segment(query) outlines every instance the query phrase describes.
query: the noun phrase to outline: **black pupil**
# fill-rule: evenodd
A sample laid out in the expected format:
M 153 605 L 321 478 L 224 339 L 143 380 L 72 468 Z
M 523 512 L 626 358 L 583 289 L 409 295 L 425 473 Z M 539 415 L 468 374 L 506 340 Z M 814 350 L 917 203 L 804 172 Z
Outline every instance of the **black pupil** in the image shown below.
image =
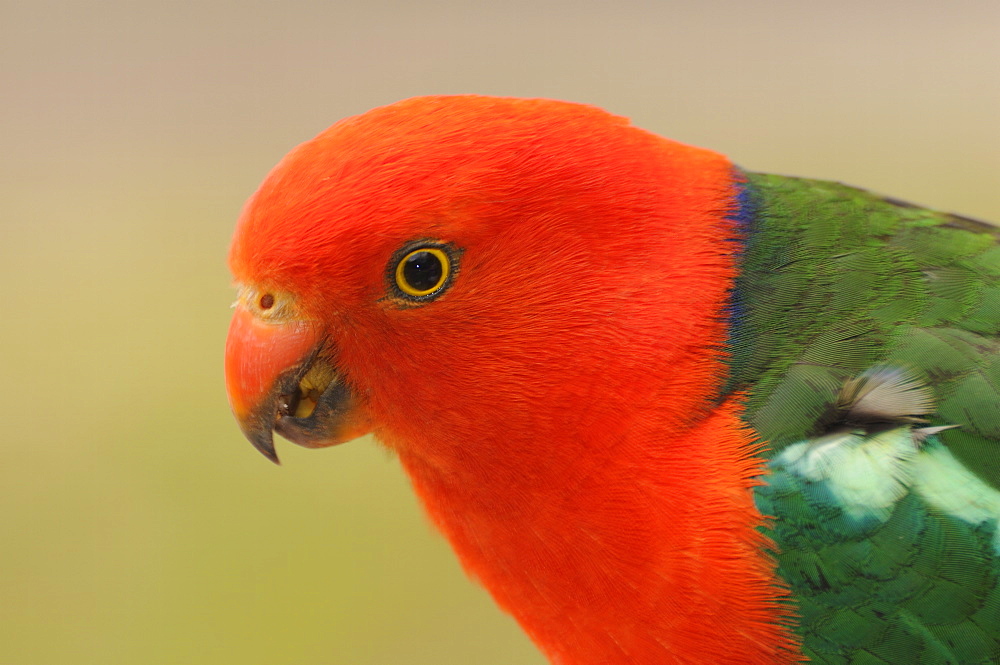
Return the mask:
M 416 291 L 427 291 L 437 286 L 442 276 L 443 268 L 438 257 L 428 251 L 417 251 L 404 258 L 403 275 L 408 285 Z

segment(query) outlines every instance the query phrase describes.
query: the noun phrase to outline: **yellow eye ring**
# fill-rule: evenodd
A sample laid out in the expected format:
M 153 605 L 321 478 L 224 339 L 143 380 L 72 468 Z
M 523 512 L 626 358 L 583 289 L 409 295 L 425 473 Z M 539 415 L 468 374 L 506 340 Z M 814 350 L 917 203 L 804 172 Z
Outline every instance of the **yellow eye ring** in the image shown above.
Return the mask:
M 441 290 L 448 283 L 452 271 L 450 257 L 442 248 L 431 246 L 422 246 L 406 253 L 397 263 L 394 271 L 395 285 L 403 295 L 416 299 L 426 299 Z

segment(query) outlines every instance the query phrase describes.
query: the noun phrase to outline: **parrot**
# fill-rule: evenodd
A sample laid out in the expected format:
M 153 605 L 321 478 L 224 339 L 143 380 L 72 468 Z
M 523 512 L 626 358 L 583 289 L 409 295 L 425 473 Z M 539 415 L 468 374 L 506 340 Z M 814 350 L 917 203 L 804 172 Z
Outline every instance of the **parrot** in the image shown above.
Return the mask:
M 467 575 L 485 588 L 553 664 L 967 664 L 1000 662 L 1000 227 L 834 182 L 752 172 L 715 152 L 669 140 L 595 106 L 544 99 L 452 95 L 411 98 L 344 119 L 294 149 L 266 177 L 238 217 L 228 259 L 237 295 L 224 353 L 228 401 L 243 434 L 275 463 L 274 434 L 311 449 L 371 435 L 400 462 L 431 523 L 447 539 Z

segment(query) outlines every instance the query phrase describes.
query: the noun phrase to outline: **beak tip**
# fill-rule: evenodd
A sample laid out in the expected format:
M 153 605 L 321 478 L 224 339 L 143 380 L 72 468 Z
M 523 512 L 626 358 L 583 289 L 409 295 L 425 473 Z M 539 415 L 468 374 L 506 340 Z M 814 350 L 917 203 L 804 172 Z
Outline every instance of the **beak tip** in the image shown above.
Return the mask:
M 273 434 L 271 430 L 262 431 L 245 431 L 244 433 L 256 450 L 257 450 L 276 465 L 280 465 L 280 461 L 275 449 L 273 441 Z

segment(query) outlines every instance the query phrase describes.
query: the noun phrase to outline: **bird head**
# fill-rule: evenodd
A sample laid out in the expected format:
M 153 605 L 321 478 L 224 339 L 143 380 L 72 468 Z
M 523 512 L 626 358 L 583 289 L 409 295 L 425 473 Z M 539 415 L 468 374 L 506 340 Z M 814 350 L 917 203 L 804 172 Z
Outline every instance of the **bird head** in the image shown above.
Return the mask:
M 630 404 L 650 399 L 653 391 L 711 381 L 711 369 L 690 363 L 690 349 L 716 343 L 732 265 L 726 244 L 733 201 L 730 164 L 717 154 L 661 139 L 595 107 L 553 101 L 460 96 L 412 99 L 343 120 L 288 154 L 245 205 L 229 254 L 238 294 L 226 349 L 226 377 L 231 406 L 245 434 L 259 450 L 276 462 L 272 432 L 307 447 L 333 445 L 373 431 L 386 444 L 444 466 L 462 458 L 468 466 L 492 446 L 539 457 L 537 441 L 561 431 L 583 442 L 593 435 L 613 436 Z M 684 409 L 684 390 L 677 390 L 678 414 Z

